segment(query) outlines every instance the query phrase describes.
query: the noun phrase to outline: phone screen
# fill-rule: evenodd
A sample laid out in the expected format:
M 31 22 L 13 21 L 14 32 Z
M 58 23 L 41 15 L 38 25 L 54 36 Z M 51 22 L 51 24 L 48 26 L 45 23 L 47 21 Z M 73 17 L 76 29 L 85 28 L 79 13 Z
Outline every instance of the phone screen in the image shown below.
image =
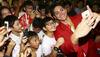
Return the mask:
M 90 16 L 89 10 L 85 10 L 87 11 L 82 12 L 82 18 L 84 19 Z

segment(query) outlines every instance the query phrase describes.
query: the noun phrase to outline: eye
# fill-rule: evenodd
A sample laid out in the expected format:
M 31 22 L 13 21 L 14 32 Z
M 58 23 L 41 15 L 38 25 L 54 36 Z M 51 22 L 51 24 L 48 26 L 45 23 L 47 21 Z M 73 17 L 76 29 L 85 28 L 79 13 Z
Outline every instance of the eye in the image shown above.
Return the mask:
M 60 11 L 63 11 L 65 9 L 61 8 Z

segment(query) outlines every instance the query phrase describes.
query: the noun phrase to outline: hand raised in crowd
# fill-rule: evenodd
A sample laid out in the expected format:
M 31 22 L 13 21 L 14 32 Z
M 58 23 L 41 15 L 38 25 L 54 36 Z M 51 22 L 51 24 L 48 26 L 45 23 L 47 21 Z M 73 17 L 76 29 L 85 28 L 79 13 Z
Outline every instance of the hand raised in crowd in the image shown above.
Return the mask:
M 5 42 L 5 41 L 9 39 L 7 38 L 5 38 L 4 35 L 7 34 L 7 31 L 4 26 L 2 27 L 0 27 L 0 46 L 2 46 Z
M 82 19 L 82 20 L 78 26 L 77 27 L 73 35 L 75 37 L 73 38 L 72 36 L 72 41 L 73 39 L 72 43 L 74 40 L 74 43 L 77 43 L 78 42 L 77 38 L 78 39 L 87 35 L 91 30 L 95 28 L 99 21 L 99 17 L 96 13 L 92 12 L 90 8 L 87 6 L 88 11 L 89 9 L 90 16 L 85 19 Z
M 12 51 L 16 44 L 15 43 L 11 38 L 10 41 L 10 42 L 7 47 L 7 50 L 5 54 L 8 56 L 10 56 L 12 53 Z
M 0 27 L 0 36 L 4 36 L 7 32 L 7 31 L 4 26 L 2 27 Z
M 35 15 L 35 10 L 33 10 L 30 14 L 30 16 L 33 20 L 35 18 L 36 14 Z

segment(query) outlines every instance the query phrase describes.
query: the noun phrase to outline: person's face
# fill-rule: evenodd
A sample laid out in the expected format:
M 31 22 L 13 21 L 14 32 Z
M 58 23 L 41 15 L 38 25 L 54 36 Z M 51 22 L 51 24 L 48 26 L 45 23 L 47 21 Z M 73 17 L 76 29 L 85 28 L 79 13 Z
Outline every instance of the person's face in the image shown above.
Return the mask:
M 34 37 L 36 38 L 33 37 L 30 41 L 30 45 L 32 48 L 36 48 L 37 49 L 39 47 L 40 41 L 38 36 Z
M 61 21 L 65 20 L 67 16 L 67 10 L 65 9 L 61 6 L 56 6 L 54 9 L 54 13 L 57 19 L 59 19 Z
M 3 18 L 4 18 L 9 15 L 11 15 L 11 11 L 10 13 L 9 9 L 5 9 L 7 8 L 3 9 L 1 13 Z
M 19 32 L 22 32 L 22 27 L 19 22 L 19 20 L 16 20 L 14 23 L 13 27 L 13 31 L 21 33 Z
M 47 22 L 45 28 L 44 26 L 45 29 L 43 30 L 47 31 L 52 32 L 56 30 L 56 25 L 53 20 L 49 20 L 51 21 Z
M 3 1 L 2 3 L 2 7 L 3 6 L 9 7 L 9 5 L 7 1 Z
M 33 10 L 33 6 L 29 5 L 27 5 L 26 7 L 26 11 L 29 15 Z

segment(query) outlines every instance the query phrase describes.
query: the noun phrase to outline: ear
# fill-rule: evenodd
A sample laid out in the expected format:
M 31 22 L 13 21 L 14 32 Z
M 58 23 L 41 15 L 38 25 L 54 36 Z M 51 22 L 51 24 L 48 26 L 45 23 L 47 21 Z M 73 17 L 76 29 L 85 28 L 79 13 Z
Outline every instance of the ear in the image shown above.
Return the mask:
M 46 28 L 44 26 L 43 29 L 44 30 L 46 31 Z

